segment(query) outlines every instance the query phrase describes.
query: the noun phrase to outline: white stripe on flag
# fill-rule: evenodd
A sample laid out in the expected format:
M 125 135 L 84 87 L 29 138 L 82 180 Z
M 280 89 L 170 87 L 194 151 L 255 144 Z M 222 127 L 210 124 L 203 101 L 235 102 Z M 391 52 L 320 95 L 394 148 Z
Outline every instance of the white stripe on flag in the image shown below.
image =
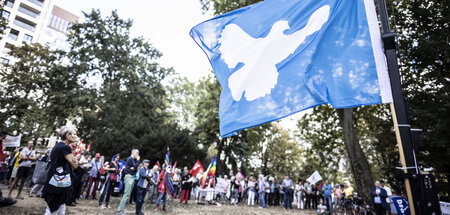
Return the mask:
M 393 102 L 390 81 L 388 73 L 386 58 L 383 49 L 381 37 L 379 24 L 377 14 L 373 0 L 364 0 L 365 8 L 368 22 L 373 52 L 374 52 L 374 56 L 377 69 L 380 91 L 383 103 L 389 103 Z

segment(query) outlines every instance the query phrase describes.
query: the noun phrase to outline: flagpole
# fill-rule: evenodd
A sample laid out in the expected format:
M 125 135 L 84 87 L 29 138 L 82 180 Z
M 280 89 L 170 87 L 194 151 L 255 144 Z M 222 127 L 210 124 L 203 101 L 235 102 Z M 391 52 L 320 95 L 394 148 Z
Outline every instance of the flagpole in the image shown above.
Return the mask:
M 393 103 L 390 104 L 394 127 L 404 176 L 404 183 L 406 190 L 411 214 L 413 215 L 421 211 L 418 197 L 421 191 L 418 186 L 418 176 L 419 174 L 417 164 L 415 157 L 414 147 L 411 138 L 411 134 L 406 105 L 404 100 L 399 71 L 396 51 L 395 34 L 390 29 L 389 20 L 385 0 L 378 0 L 381 22 L 383 31 L 382 36 L 388 68 L 390 80 L 393 99 Z

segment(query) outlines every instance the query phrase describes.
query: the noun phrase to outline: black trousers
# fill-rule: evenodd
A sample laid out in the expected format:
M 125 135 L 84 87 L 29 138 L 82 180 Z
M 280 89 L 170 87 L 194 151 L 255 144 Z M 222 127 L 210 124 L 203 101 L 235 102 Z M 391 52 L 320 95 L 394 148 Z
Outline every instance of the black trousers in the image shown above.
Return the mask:
M 386 215 L 386 209 L 383 208 L 381 204 L 378 204 L 374 203 L 374 211 L 376 215 Z

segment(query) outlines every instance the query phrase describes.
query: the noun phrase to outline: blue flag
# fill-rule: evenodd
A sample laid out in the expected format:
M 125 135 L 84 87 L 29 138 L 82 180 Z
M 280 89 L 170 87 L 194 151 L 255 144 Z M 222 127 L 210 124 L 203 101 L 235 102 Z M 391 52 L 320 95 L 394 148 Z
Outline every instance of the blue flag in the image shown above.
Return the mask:
M 403 197 L 399 196 L 393 196 L 395 197 L 391 197 L 391 201 L 393 202 L 397 212 L 397 214 L 402 215 L 410 215 L 409 205 L 407 199 Z
M 364 105 L 392 102 L 392 97 L 385 56 L 383 52 L 377 16 L 373 0 L 268 0 L 239 9 L 206 21 L 192 28 L 190 34 L 206 54 L 222 87 L 219 111 L 221 137 L 231 136 L 237 131 L 269 122 L 318 105 L 329 104 L 336 108 L 346 108 Z

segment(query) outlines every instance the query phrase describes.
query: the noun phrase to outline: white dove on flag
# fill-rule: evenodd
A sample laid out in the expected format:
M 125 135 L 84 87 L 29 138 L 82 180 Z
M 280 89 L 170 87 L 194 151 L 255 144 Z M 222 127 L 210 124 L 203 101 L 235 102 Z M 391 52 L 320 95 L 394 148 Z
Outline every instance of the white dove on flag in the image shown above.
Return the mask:
M 325 5 L 316 10 L 311 16 L 304 28 L 286 36 L 283 31 L 290 29 L 288 22 L 284 20 L 275 22 L 267 36 L 263 38 L 254 38 L 250 36 L 236 24 L 228 24 L 224 29 L 219 39 L 220 45 L 219 49 L 221 53 L 221 57 L 230 68 L 234 68 L 240 63 L 245 64 L 233 73 L 228 80 L 228 85 L 231 91 L 232 96 L 235 101 L 239 101 L 245 90 L 245 97 L 248 102 L 271 93 L 271 89 L 277 84 L 278 74 L 276 64 L 284 60 L 296 50 L 299 45 L 303 43 L 306 37 L 320 30 L 328 20 L 330 9 L 330 5 Z

